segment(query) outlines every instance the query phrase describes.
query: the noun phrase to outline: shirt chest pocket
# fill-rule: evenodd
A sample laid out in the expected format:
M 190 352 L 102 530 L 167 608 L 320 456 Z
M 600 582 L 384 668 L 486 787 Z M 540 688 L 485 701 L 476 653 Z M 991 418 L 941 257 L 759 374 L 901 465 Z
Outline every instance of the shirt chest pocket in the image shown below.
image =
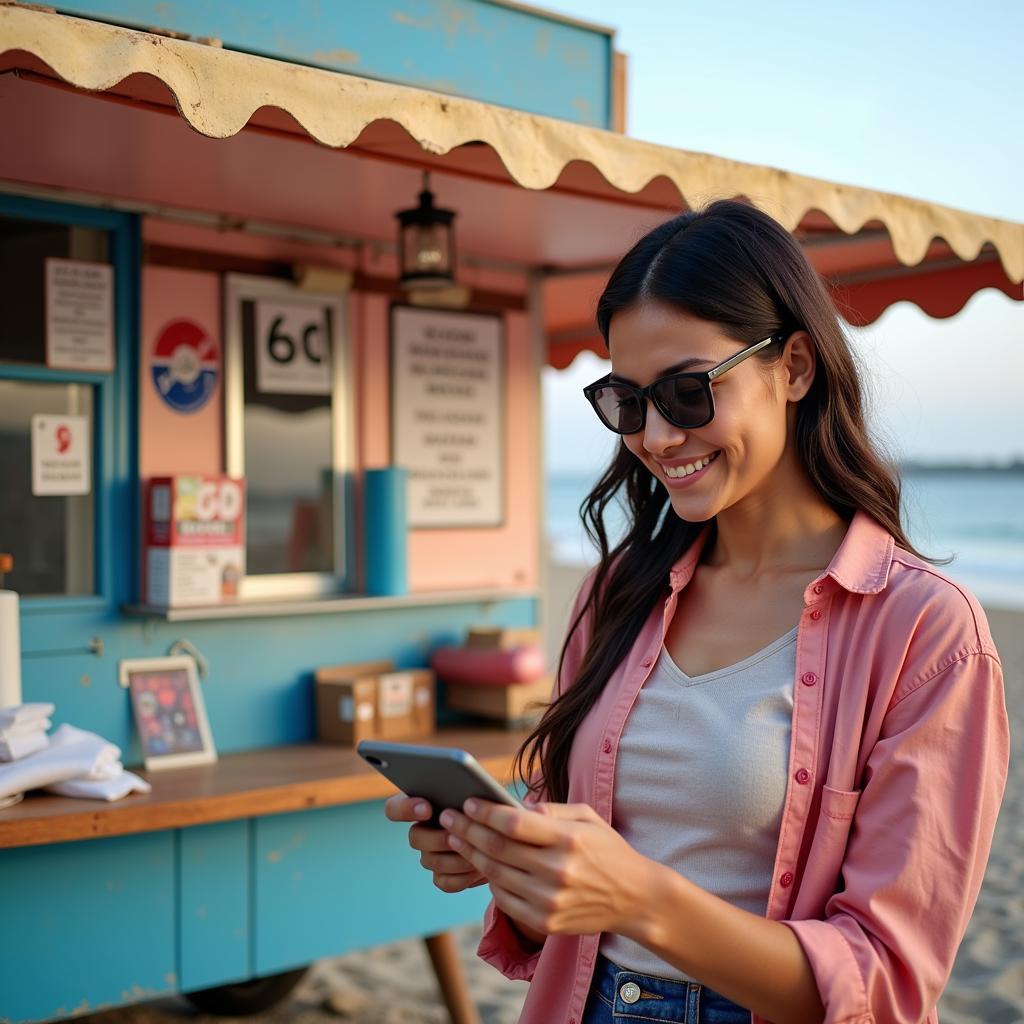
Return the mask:
M 806 861 L 801 876 L 799 891 L 791 916 L 796 919 L 822 917 L 825 904 L 830 896 L 843 888 L 841 871 L 856 809 L 861 795 L 859 790 L 842 790 L 824 785 L 821 792 L 820 807 Z

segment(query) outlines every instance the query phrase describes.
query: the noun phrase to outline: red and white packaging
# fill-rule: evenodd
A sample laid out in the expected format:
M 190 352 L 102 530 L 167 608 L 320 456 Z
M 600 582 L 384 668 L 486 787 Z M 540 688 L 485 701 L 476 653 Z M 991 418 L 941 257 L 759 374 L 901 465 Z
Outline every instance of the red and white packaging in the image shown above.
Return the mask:
M 244 480 L 221 476 L 178 475 L 171 477 L 155 477 L 147 482 L 144 501 L 144 602 L 153 606 L 176 607 L 222 604 L 236 599 L 245 567 L 244 507 L 245 501 Z

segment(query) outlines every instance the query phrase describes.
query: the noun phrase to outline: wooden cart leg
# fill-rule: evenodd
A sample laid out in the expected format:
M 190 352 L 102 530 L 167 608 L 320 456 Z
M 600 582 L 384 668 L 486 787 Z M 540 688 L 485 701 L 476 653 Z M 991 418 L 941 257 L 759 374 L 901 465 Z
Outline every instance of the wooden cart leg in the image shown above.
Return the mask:
M 449 931 L 429 936 L 424 939 L 442 995 L 443 1000 L 448 1010 L 452 1024 L 480 1024 L 480 1019 L 469 992 L 454 936 Z

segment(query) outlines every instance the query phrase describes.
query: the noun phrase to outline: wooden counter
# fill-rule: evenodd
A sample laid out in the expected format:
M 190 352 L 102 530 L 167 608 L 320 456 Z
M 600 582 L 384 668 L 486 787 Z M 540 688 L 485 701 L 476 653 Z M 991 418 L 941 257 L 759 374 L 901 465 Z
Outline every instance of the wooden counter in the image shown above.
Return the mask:
M 212 765 L 139 773 L 153 785 L 151 794 L 136 794 L 114 802 L 69 798 L 38 792 L 31 793 L 20 803 L 0 811 L 0 848 L 20 847 L 146 832 L 379 799 L 395 793 L 394 787 L 348 748 L 312 743 L 223 755 Z M 467 750 L 500 781 L 511 782 L 512 759 L 527 733 L 489 728 L 442 729 L 431 737 L 410 741 L 423 745 L 460 747 Z

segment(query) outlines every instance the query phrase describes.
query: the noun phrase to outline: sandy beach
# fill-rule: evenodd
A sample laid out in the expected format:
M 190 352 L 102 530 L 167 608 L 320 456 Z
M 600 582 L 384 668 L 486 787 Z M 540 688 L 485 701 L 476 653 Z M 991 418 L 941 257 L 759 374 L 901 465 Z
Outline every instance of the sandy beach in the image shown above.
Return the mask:
M 1024 1021 L 1024 760 L 1016 746 L 1006 796 L 982 893 L 939 1010 L 943 1024 L 1019 1024 Z M 276 1024 L 326 1024 L 345 1020 L 354 1024 L 444 1024 L 447 1020 L 422 942 L 411 940 L 319 962 L 285 1005 L 254 1020 Z M 509 982 L 473 955 L 480 930 L 475 925 L 457 932 L 468 977 L 484 1024 L 515 1024 L 527 989 L 523 983 Z M 1005 669 L 1007 699 L 1014 736 L 1024 735 L 1024 612 L 987 609 L 989 620 Z M 90 1016 L 93 1024 L 171 1024 L 184 1018 L 206 1024 L 216 1020 L 195 1014 L 184 1000 L 175 998 Z M 553 655 L 581 572 L 576 568 L 552 565 L 548 570 L 545 618 Z

